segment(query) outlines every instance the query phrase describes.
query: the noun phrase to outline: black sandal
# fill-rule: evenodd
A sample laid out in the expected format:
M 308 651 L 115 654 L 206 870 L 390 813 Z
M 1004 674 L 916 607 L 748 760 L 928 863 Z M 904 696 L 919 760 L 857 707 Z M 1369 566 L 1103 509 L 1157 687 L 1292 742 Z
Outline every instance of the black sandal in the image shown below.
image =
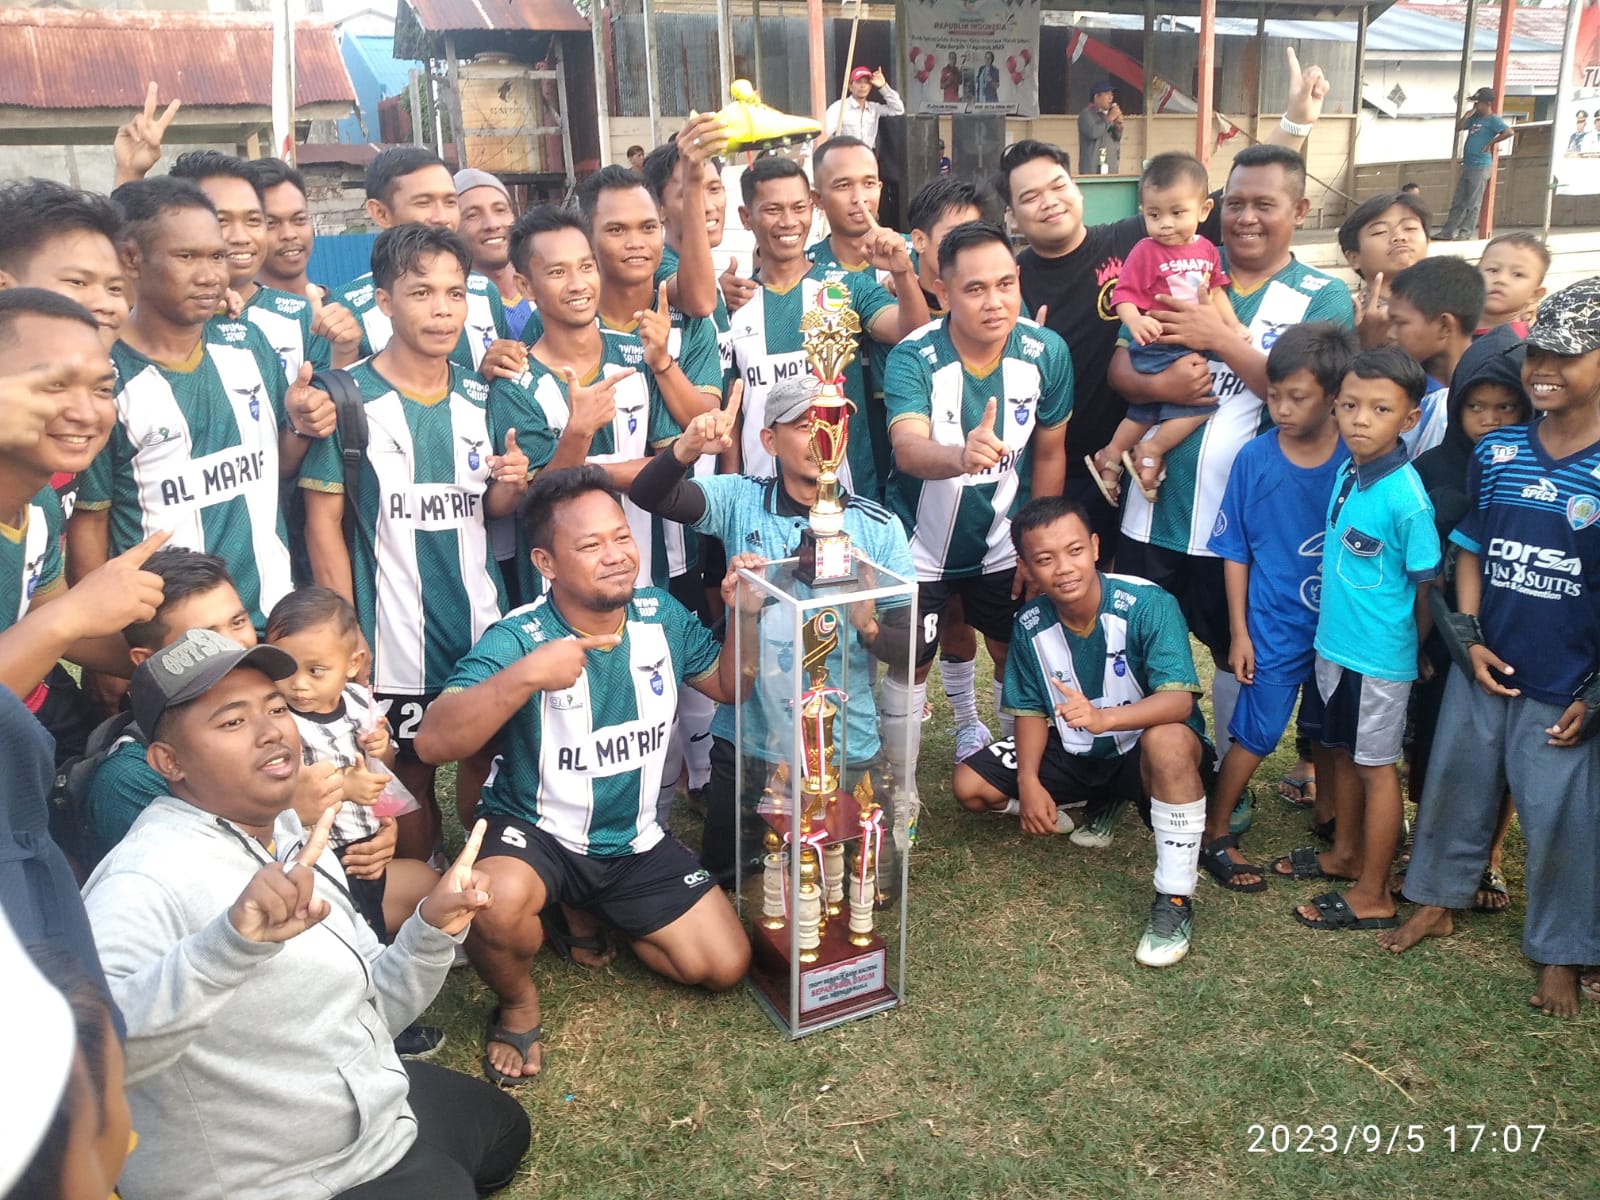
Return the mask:
M 1256 865 L 1234 863 L 1225 851 L 1238 848 L 1237 838 L 1230 834 L 1202 846 L 1198 864 L 1205 869 L 1220 886 L 1232 891 L 1247 893 L 1257 893 L 1267 889 L 1267 871 Z M 1235 876 L 1255 873 L 1259 878 L 1254 884 L 1235 883 Z
M 581 936 L 573 934 L 560 903 L 548 905 L 540 914 L 546 946 L 565 962 L 591 970 L 601 969 L 600 967 L 577 963 L 572 954 L 573 949 L 585 950 L 604 956 L 611 950 L 604 928 L 591 935 Z
M 501 1043 L 517 1050 L 525 1065 L 529 1049 L 534 1045 L 542 1042 L 542 1023 L 523 1033 L 513 1033 L 499 1024 L 500 1009 L 497 1005 L 491 1012 L 487 1020 L 484 1033 L 484 1050 L 481 1061 L 486 1078 L 501 1089 L 512 1089 L 542 1077 L 542 1057 L 539 1071 L 532 1075 L 510 1076 L 494 1067 L 488 1053 L 490 1043 Z
M 1317 850 L 1313 847 L 1299 847 L 1292 850 L 1290 854 L 1276 859 L 1271 866 L 1272 873 L 1286 879 L 1298 880 L 1315 879 L 1342 880 L 1348 881 L 1346 877 L 1330 874 L 1321 866 Z M 1286 871 L 1281 869 L 1285 864 L 1291 869 Z

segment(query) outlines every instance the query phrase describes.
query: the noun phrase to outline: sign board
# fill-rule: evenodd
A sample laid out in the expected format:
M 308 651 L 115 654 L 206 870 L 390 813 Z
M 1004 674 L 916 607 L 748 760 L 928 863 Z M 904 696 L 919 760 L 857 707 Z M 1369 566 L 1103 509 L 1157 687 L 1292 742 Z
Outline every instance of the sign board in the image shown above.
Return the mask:
M 897 5 L 896 20 L 904 23 L 909 51 L 909 74 L 902 89 L 908 112 L 915 115 L 953 113 L 996 113 L 1025 117 L 1038 116 L 1040 0 L 913 0 Z
M 1572 0 L 1581 7 L 1575 21 L 1569 16 L 1566 43 L 1562 57 L 1552 134 L 1551 174 L 1554 186 L 1564 194 L 1600 194 L 1600 133 L 1596 133 L 1597 110 L 1600 106 L 1600 4 L 1595 0 Z

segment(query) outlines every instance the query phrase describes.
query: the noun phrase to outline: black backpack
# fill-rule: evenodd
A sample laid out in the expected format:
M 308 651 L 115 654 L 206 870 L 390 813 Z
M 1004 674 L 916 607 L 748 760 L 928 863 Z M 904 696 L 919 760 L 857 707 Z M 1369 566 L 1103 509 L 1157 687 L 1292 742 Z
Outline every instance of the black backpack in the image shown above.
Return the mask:
M 335 406 L 344 472 L 345 506 L 343 512 L 343 524 L 346 543 L 353 551 L 356 519 L 355 497 L 368 444 L 368 428 L 364 399 L 353 377 L 343 368 L 330 368 L 313 374 L 311 386 L 327 393 Z
M 99 861 L 98 842 L 89 805 L 89 788 L 96 772 L 125 735 L 139 736 L 131 713 L 121 712 L 103 721 L 89 734 L 82 754 L 68 758 L 57 767 L 48 800 L 48 826 L 51 837 L 77 867 L 85 879 Z

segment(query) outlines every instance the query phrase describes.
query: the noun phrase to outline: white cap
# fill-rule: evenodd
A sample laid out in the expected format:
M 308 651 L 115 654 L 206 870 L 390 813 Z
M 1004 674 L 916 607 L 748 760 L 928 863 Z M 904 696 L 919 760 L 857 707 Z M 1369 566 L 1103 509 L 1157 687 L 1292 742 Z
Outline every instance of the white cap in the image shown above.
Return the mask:
M 6 1086 L 0 1089 L 0 1195 L 6 1194 L 31 1162 L 57 1110 L 70 1075 L 76 1047 L 75 1023 L 67 1000 L 38 972 L 0 911 L 0 978 L 6 982 L 0 990 L 0 1027 L 17 1033 L 7 1048 Z

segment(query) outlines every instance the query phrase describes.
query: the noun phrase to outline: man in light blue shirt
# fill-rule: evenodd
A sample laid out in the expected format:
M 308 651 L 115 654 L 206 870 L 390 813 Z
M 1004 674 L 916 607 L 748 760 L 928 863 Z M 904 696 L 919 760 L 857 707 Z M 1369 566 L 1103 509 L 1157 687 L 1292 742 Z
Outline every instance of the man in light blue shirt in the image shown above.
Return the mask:
M 1493 88 L 1483 87 L 1472 94 L 1473 108 L 1458 122 L 1457 131 L 1466 131 L 1461 169 L 1451 206 L 1442 228 L 1435 236 L 1435 240 L 1464 240 L 1476 236 L 1481 202 L 1496 159 L 1493 146 L 1511 136 L 1512 127 L 1493 111 L 1495 96 Z

